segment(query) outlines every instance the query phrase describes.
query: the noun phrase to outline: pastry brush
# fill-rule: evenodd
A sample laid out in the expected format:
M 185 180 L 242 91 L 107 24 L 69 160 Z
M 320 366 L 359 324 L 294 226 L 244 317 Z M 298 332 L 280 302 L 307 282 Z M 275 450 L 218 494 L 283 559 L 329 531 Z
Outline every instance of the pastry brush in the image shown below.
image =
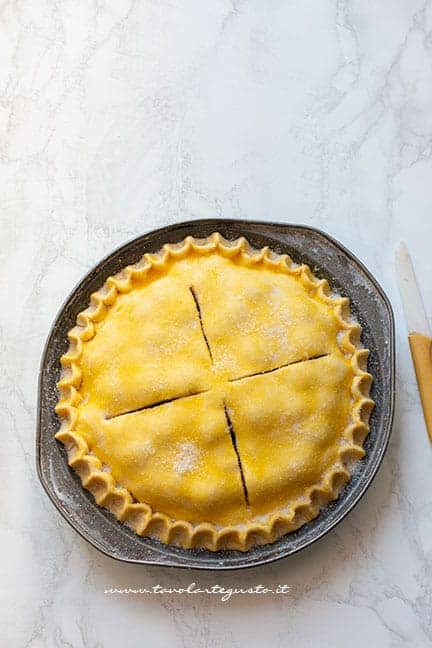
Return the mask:
M 396 267 L 400 292 L 407 324 L 409 344 L 414 365 L 427 431 L 432 443 L 432 340 L 430 327 L 416 278 L 410 254 L 405 243 L 401 243 L 396 251 Z

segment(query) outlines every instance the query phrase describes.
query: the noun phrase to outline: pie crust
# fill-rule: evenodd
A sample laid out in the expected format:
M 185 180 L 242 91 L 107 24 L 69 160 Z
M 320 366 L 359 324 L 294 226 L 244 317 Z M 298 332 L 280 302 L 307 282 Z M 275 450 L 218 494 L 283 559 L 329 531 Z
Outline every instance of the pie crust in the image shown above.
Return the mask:
M 288 255 L 276 254 L 267 247 L 253 250 L 244 238 L 229 242 L 216 232 L 202 241 L 189 236 L 180 243 L 164 245 L 160 253 L 150 254 L 107 279 L 102 288 L 91 295 L 90 306 L 78 315 L 76 326 L 68 333 L 70 348 L 61 358 L 62 374 L 58 387 L 60 396 L 56 409 L 62 424 L 55 437 L 66 446 L 69 463 L 98 503 L 139 534 L 187 548 L 247 551 L 252 545 L 270 543 L 316 517 L 324 505 L 337 498 L 355 463 L 364 456 L 363 442 L 369 430 L 368 419 L 374 404 L 369 395 L 372 378 L 366 370 L 368 351 L 360 346 L 361 327 L 351 316 L 348 299 L 332 293 L 326 280 L 315 277 L 307 265 L 296 265 Z

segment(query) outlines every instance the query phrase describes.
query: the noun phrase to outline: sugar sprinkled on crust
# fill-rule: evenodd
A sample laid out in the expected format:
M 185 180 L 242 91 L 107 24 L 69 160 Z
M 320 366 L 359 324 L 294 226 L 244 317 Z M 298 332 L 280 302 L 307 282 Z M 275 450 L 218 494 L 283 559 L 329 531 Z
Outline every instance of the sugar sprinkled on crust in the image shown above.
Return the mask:
M 178 450 L 174 462 L 174 469 L 177 474 L 181 475 L 187 472 L 193 471 L 196 467 L 200 452 L 194 444 L 190 442 L 186 442 L 178 445 Z

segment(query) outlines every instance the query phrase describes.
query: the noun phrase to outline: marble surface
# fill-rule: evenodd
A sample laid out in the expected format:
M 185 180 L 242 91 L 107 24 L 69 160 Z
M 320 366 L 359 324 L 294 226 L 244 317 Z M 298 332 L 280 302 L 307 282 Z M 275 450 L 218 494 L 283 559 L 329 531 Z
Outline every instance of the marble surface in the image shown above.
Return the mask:
M 251 1 L 147 0 L 1 0 L 0 5 L 0 90 L 1 358 L 2 480 L 0 605 L 5 614 L 0 629 L 0 645 L 15 647 L 166 647 L 319 646 L 424 647 L 432 643 L 432 454 L 425 432 L 406 341 L 406 331 L 395 281 L 393 251 L 398 240 L 405 239 L 414 257 L 424 297 L 432 315 L 431 253 L 432 205 L 432 3 L 417 0 Z M 35 472 L 34 449 L 37 377 L 40 355 L 49 327 L 65 295 L 87 270 L 114 247 L 147 230 L 179 220 L 216 216 L 277 220 L 318 226 L 340 240 L 365 262 L 389 294 L 397 316 L 398 378 L 396 420 L 388 453 L 375 482 L 356 510 L 333 532 L 303 553 L 268 567 L 238 573 L 214 574 L 129 566 L 111 561 L 86 544 L 59 516 L 40 487 Z M 237 587 L 290 585 L 289 595 L 238 595 L 225 602 L 212 595 L 106 595 L 107 588 L 184 587 L 194 582 L 201 586 Z

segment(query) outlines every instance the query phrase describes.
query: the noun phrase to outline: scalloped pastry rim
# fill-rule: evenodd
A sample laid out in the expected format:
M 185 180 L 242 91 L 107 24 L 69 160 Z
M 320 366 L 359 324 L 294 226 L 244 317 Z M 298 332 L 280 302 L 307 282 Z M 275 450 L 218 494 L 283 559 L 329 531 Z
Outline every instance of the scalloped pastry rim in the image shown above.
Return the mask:
M 62 375 L 57 384 L 60 396 L 55 409 L 61 421 L 61 427 L 54 437 L 66 446 L 69 465 L 79 474 L 83 486 L 92 493 L 97 504 L 111 511 L 119 521 L 126 524 L 139 535 L 153 537 L 167 544 L 178 545 L 186 549 L 203 548 L 211 551 L 226 550 L 248 551 L 253 545 L 272 543 L 282 536 L 297 529 L 317 516 L 324 505 L 338 498 L 342 488 L 351 477 L 351 466 L 365 455 L 363 443 L 369 431 L 368 419 L 375 402 L 368 396 L 373 377 L 365 370 L 369 351 L 360 345 L 361 326 L 351 318 L 348 298 L 333 294 L 326 279 L 317 279 L 307 264 L 296 265 L 288 255 L 275 253 L 267 246 L 258 250 L 250 246 L 244 236 L 230 242 L 215 232 L 203 240 L 188 236 L 179 243 L 166 243 L 158 253 L 146 253 L 137 263 L 125 267 L 118 273 L 107 278 L 102 287 L 91 295 L 89 306 L 77 315 L 76 324 L 68 333 L 70 343 L 67 352 L 61 357 Z M 117 483 L 107 468 L 90 450 L 84 439 L 74 430 L 80 398 L 79 389 L 81 378 L 79 363 L 83 345 L 95 335 L 95 322 L 101 321 L 119 294 L 130 292 L 135 277 L 142 279 L 152 266 L 162 268 L 170 258 L 182 259 L 192 251 L 203 255 L 216 252 L 228 258 L 239 257 L 245 265 L 262 264 L 297 278 L 307 291 L 320 301 L 332 307 L 340 326 L 337 342 L 341 350 L 350 360 L 354 375 L 351 387 L 352 403 L 350 422 L 343 432 L 337 462 L 323 475 L 321 480 L 307 489 L 302 499 L 293 503 L 288 509 L 270 514 L 263 521 L 256 519 L 238 526 L 220 527 L 211 523 L 194 524 L 181 520 L 174 520 L 165 514 L 153 511 L 148 504 L 136 502 L 129 491 Z

